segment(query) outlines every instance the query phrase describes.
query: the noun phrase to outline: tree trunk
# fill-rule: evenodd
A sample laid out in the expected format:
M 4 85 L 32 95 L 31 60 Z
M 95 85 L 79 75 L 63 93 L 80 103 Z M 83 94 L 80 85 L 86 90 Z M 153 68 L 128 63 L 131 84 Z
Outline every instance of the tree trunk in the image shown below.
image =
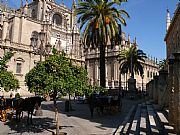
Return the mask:
M 127 74 L 129 73 L 126 73 L 126 93 L 127 91 L 127 84 L 128 86 L 127 81 L 128 83 L 127 78 Z
M 106 82 L 106 78 L 105 63 L 105 46 L 106 45 L 102 44 L 100 46 L 100 86 L 105 88 L 106 86 L 105 87 Z
M 55 115 L 56 129 L 56 135 L 59 135 L 59 128 L 58 117 L 58 113 L 57 100 L 56 95 L 57 97 L 57 92 L 58 91 L 54 90 L 54 101 Z
M 123 96 L 122 95 L 121 84 L 121 72 L 119 68 L 119 95 Z
M 70 91 L 69 93 L 69 106 L 68 110 L 72 111 L 71 98 Z

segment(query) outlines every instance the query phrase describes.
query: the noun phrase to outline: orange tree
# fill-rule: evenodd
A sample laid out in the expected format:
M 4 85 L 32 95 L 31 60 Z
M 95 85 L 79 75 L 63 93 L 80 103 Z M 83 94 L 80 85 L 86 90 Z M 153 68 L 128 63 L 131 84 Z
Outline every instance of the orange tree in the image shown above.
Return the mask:
M 83 94 L 87 95 L 93 91 L 93 87 L 89 86 L 88 82 L 87 73 L 86 69 L 84 67 L 80 67 L 73 64 L 72 65 L 72 61 L 66 57 L 64 51 L 60 54 L 56 53 L 56 49 L 53 49 L 53 55 L 49 56 L 46 60 L 38 64 L 26 74 L 25 79 L 25 80 L 30 92 L 35 92 L 38 94 L 53 94 L 54 103 L 56 118 L 57 131 L 55 132 L 59 132 L 58 123 L 58 110 L 56 100 L 59 95 L 61 96 L 63 95 L 75 93 L 80 93 L 82 96 Z
M 12 72 L 8 71 L 7 72 L 8 65 L 7 67 L 7 63 L 11 58 L 14 54 L 15 53 L 10 52 L 6 52 L 8 53 L 5 53 L 3 57 L 0 61 L 0 87 L 4 89 L 6 91 L 15 90 L 19 88 L 19 82 L 15 77 Z

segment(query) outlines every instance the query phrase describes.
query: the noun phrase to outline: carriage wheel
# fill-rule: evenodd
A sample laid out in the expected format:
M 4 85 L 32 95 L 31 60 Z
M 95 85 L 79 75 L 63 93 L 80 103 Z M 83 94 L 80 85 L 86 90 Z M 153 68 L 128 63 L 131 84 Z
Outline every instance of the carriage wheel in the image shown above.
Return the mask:
M 6 111 L 4 110 L 2 110 L 1 115 L 1 121 L 4 122 L 8 119 L 7 118 Z

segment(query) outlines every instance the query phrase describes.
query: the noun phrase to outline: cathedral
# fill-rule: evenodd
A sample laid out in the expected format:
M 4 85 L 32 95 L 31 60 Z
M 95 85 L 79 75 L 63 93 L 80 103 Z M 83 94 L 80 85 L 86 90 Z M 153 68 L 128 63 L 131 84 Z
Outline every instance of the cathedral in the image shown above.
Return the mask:
M 120 85 L 124 90 L 128 90 L 128 79 L 130 78 L 130 74 L 121 74 L 121 77 L 119 71 L 120 64 L 118 60 L 118 55 L 120 51 L 120 50 L 129 48 L 132 46 L 136 46 L 139 50 L 138 45 L 136 39 L 136 37 L 132 43 L 129 34 L 127 39 L 126 36 L 124 32 L 122 32 L 121 38 L 122 40 L 120 45 L 115 45 L 112 49 L 109 41 L 109 45 L 104 49 L 106 50 L 106 54 L 105 59 L 106 57 L 106 88 L 111 89 L 118 89 Z M 90 83 L 93 85 L 99 85 L 100 83 L 100 72 L 99 55 L 100 51 L 99 48 L 94 49 L 92 48 L 87 48 L 89 49 L 85 49 L 84 53 L 85 57 L 85 62 L 87 66 L 87 70 L 89 75 Z M 157 63 L 157 59 L 151 57 L 150 59 L 149 57 L 145 59 L 145 63 L 142 63 L 144 70 L 144 74 L 143 79 L 140 75 L 136 74 L 135 76 L 136 82 L 136 88 L 139 90 L 146 90 L 146 84 L 156 75 L 158 75 L 158 71 L 159 69 Z
M 25 4 L 21 3 L 20 9 L 15 9 L 11 8 L 5 3 L 0 3 L 0 58 L 2 58 L 5 52 L 10 51 L 16 52 L 15 54 L 8 63 L 8 70 L 12 72 L 19 81 L 21 87 L 16 91 L 21 94 L 19 95 L 26 96 L 29 94 L 28 89 L 24 81 L 26 73 L 28 73 L 39 61 L 43 61 L 49 55 L 51 55 L 51 48 L 54 47 L 59 51 L 63 51 L 72 59 L 81 65 L 85 63 L 87 68 L 89 80 L 92 85 L 99 85 L 99 78 L 100 74 L 99 69 L 99 48 L 93 49 L 84 49 L 80 41 L 80 32 L 78 26 L 76 22 L 76 17 L 74 12 L 76 3 L 75 0 L 72 0 L 72 5 L 71 9 L 67 8 L 64 3 L 58 4 L 53 0 L 33 0 L 30 4 L 26 0 Z M 113 49 L 109 46 L 106 47 L 106 87 L 114 89 L 119 87 L 119 82 L 124 89 L 128 89 L 127 82 L 128 77 L 129 79 L 129 74 L 121 75 L 121 81 L 119 78 L 119 69 L 118 54 L 121 49 L 126 49 L 135 44 L 137 46 L 136 38 L 133 42 L 131 42 L 129 34 L 127 40 L 125 33 L 122 33 L 122 40 L 121 45 L 116 45 Z M 145 89 L 146 83 L 150 81 L 153 77 L 153 76 L 158 74 L 157 60 L 151 58 L 147 58 L 145 63 L 143 63 L 145 73 L 143 78 L 138 75 L 135 76 L 136 80 L 136 84 L 138 89 Z M 1 90 L 0 96 L 3 90 Z
M 21 95 L 26 95 L 28 94 L 26 85 L 24 81 L 26 73 L 28 73 L 39 61 L 43 61 L 49 55 L 51 55 L 51 48 L 54 47 L 59 51 L 64 51 L 70 58 L 74 60 L 78 63 L 81 63 L 85 61 L 83 55 L 83 51 L 82 47 L 80 43 L 80 35 L 79 30 L 76 23 L 76 17 L 74 13 L 75 5 L 75 0 L 73 1 L 71 9 L 67 8 L 63 3 L 58 4 L 53 0 L 47 0 L 43 1 L 39 0 L 34 0 L 30 3 L 26 2 L 25 4 L 21 3 L 21 7 L 18 9 L 13 9 L 9 7 L 6 3 L 1 3 L 0 8 L 0 58 L 2 58 L 5 52 L 10 51 L 16 52 L 15 54 L 11 59 L 8 64 L 8 70 L 13 72 L 13 73 L 20 83 L 20 89 L 17 90 L 18 93 L 21 93 Z

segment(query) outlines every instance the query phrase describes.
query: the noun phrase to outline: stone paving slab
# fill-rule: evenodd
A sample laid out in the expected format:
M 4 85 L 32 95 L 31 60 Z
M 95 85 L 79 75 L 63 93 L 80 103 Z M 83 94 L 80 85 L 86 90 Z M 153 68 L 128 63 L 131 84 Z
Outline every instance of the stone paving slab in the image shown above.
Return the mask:
M 128 113 L 121 125 L 120 125 L 115 133 L 115 135 L 119 135 L 122 130 L 123 130 L 123 132 L 125 135 L 129 127 L 130 123 L 130 122 L 127 121 L 129 120 L 131 115 L 135 108 L 135 106 L 133 106 Z
M 157 114 L 159 117 L 161 122 L 164 123 L 168 124 L 168 120 L 166 118 L 161 112 L 157 112 Z
M 141 104 L 138 104 L 138 106 L 136 110 L 136 112 L 134 118 L 132 122 L 132 125 L 130 131 L 130 135 L 137 134 L 138 134 L 139 130 L 139 124 L 141 112 Z

